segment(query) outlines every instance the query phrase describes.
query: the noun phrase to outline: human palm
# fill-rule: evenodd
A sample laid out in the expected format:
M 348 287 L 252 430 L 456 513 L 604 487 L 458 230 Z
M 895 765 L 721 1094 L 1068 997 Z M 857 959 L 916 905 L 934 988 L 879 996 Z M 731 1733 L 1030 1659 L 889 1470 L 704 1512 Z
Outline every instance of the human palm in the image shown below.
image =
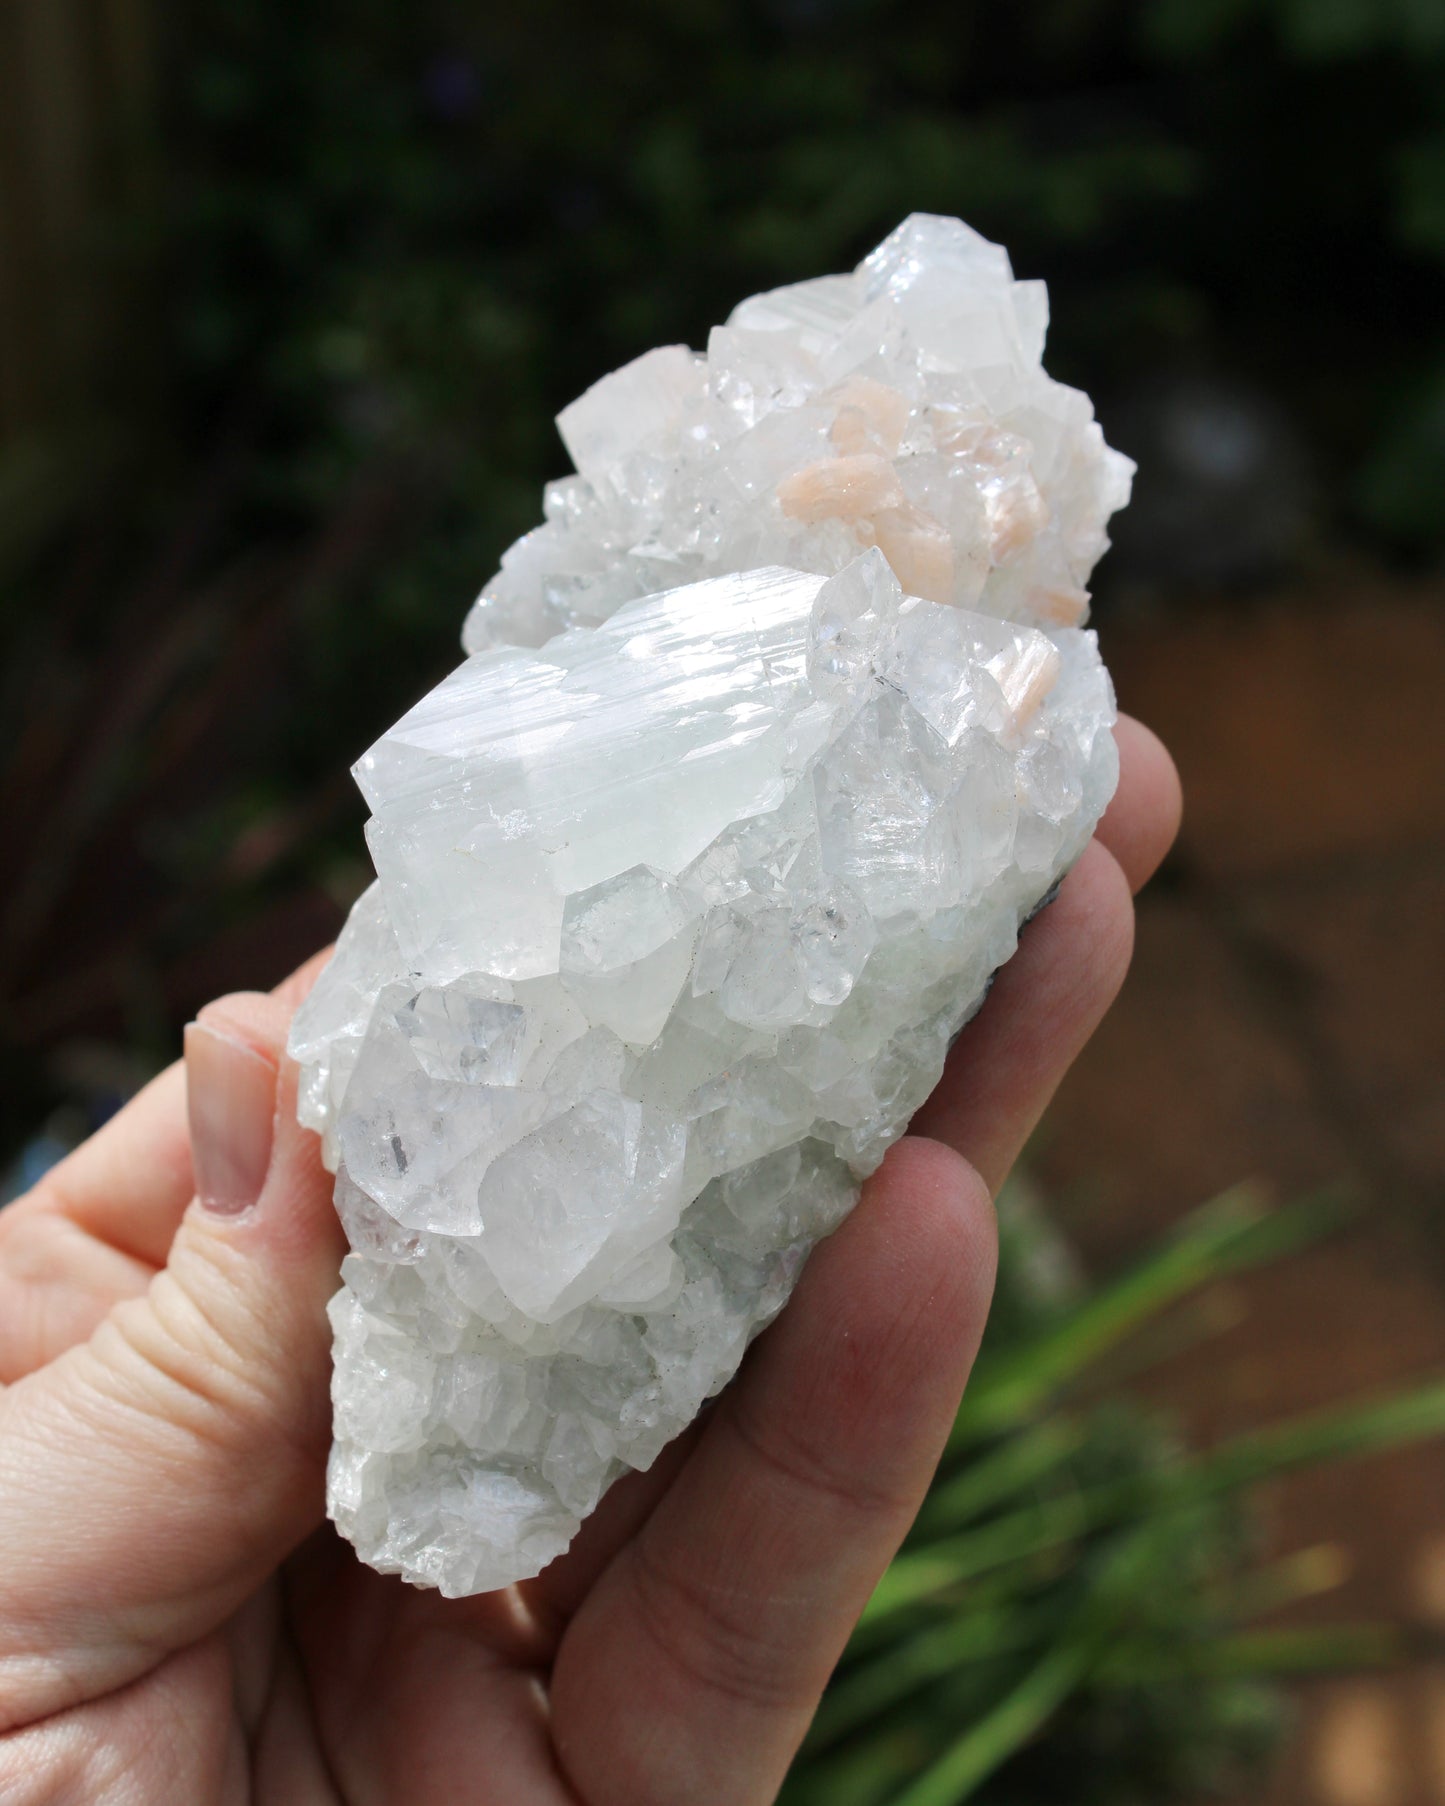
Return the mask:
M 394 1806 L 752 1806 L 773 1799 L 856 1617 L 912 1520 L 942 1447 L 982 1331 L 994 1270 L 991 1194 L 1123 977 L 1132 940 L 1130 899 L 1172 839 L 1179 805 L 1172 767 L 1151 735 L 1121 723 L 1121 792 L 1055 905 L 1032 926 L 924 1111 L 866 1188 L 858 1210 L 811 1258 L 792 1302 L 718 1402 L 646 1472 L 619 1481 L 564 1556 L 524 1586 L 456 1602 L 366 1570 L 323 1520 L 328 1355 L 324 1310 L 343 1248 L 314 1138 L 294 1123 L 295 1072 L 282 1055 L 285 1026 L 317 962 L 269 996 L 236 995 L 204 1010 L 178 1063 L 0 1219 L 0 1795 L 12 1802 Z

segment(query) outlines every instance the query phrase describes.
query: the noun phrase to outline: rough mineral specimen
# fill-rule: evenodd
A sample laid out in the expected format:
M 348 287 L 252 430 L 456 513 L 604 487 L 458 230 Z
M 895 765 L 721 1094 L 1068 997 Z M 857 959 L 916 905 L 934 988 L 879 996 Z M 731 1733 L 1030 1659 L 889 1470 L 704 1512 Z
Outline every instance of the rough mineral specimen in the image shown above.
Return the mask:
M 357 764 L 376 873 L 291 1036 L 304 1072 L 302 1119 L 321 1131 L 352 1253 L 332 1309 L 336 1351 L 330 1513 L 369 1563 L 457 1595 L 531 1576 L 563 1549 L 616 1475 L 646 1465 L 721 1386 L 940 1075 L 947 1047 L 1015 946 L 1019 926 L 1081 851 L 1114 787 L 1113 695 L 1084 619 L 1087 579 L 1132 467 L 1104 445 L 1087 399 L 1043 375 L 1044 289 L 1013 281 L 1005 254 L 956 221 L 914 217 L 852 273 L 747 300 L 700 356 L 676 347 L 651 353 L 590 389 L 559 421 L 580 474 L 548 488 L 545 525 L 513 547 L 466 624 L 469 658 Z

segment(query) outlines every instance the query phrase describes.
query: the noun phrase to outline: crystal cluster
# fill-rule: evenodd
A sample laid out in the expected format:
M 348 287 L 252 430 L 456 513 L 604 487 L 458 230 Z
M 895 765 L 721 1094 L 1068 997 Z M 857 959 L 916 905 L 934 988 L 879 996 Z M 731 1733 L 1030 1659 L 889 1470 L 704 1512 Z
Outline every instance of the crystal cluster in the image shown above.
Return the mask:
M 1016 945 L 1019 927 L 1082 850 L 1116 781 L 1111 686 L 1082 618 L 1108 515 L 1127 498 L 1130 464 L 1104 445 L 1087 399 L 1043 375 L 1044 290 L 1013 280 L 1005 254 L 955 221 L 914 217 L 852 273 L 747 300 L 698 356 L 675 347 L 651 353 L 590 389 L 559 421 L 579 474 L 547 490 L 547 523 L 513 547 L 466 623 L 467 659 L 357 764 L 376 875 L 293 1030 L 304 1121 L 321 1131 L 351 1249 L 336 1300 L 331 1515 L 371 1564 L 457 1595 L 531 1576 L 562 1550 L 615 1476 L 648 1465 L 726 1379 L 940 1075 L 948 1046 Z

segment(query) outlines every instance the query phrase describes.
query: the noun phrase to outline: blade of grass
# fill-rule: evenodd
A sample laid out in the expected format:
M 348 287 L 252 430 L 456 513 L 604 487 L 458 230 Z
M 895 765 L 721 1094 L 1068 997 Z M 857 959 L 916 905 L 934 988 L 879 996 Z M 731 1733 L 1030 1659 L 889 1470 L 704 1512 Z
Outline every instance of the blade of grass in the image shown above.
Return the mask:
M 1248 1433 L 1186 1464 L 1185 1479 L 1192 1496 L 1234 1490 L 1260 1479 L 1325 1460 L 1359 1458 L 1445 1433 L 1445 1380 L 1434 1380 L 1409 1392 L 1385 1399 L 1331 1408 L 1296 1418 L 1282 1425 Z
M 1319 1544 L 1291 1554 L 1233 1581 L 1226 1589 L 1216 1590 L 1207 1601 L 1218 1620 L 1251 1621 L 1288 1606 L 1337 1589 L 1348 1578 L 1351 1564 L 1348 1552 L 1341 1544 Z
M 1398 1630 L 1386 1625 L 1351 1625 L 1318 1629 L 1298 1629 L 1243 1632 L 1201 1643 L 1178 1653 L 1163 1654 L 1157 1647 L 1122 1650 L 1101 1662 L 1094 1678 L 1101 1685 L 1124 1687 L 1153 1684 L 1163 1676 L 1176 1675 L 1182 1678 L 1223 1678 L 1349 1671 L 1385 1666 L 1399 1660 L 1403 1645 Z
M 1032 1486 L 1077 1454 L 1088 1438 L 1085 1425 L 1069 1420 L 1049 1419 L 1021 1435 L 1012 1437 L 956 1474 L 936 1482 L 919 1514 L 915 1530 L 926 1535 L 936 1529 L 954 1528 Z
M 1070 1572 L 1071 1558 L 1068 1549 L 1050 1547 L 1028 1555 L 1015 1562 L 1002 1562 L 992 1571 L 957 1586 L 946 1586 L 872 1617 L 865 1613 L 850 1639 L 841 1664 L 843 1671 L 870 1658 L 883 1646 L 904 1641 L 947 1615 L 950 1620 L 961 1612 L 971 1613 L 1005 1603 L 1012 1609 L 1022 1609 L 1043 1596 Z
M 897 1557 L 884 1575 L 860 1618 L 860 1626 L 868 1626 L 928 1597 L 961 1586 L 998 1567 L 1075 1540 L 1099 1522 L 1122 1495 L 1123 1488 L 1113 1487 L 1031 1503 L 981 1528 Z
M 949 1442 L 953 1449 L 1028 1419 L 1060 1388 L 1141 1325 L 1177 1299 L 1224 1274 L 1273 1259 L 1324 1234 L 1341 1219 L 1342 1195 L 1332 1192 L 1277 1210 L 1267 1210 L 1259 1188 L 1245 1183 L 1226 1192 L 1188 1218 L 1178 1234 L 1142 1264 L 1102 1290 L 1030 1345 L 979 1360 Z
M 1044 1659 L 1000 1706 L 961 1736 L 942 1757 L 896 1799 L 895 1806 L 953 1806 L 967 1799 L 974 1790 L 1038 1732 L 1079 1684 L 1102 1637 L 1098 1634 L 1057 1648 Z
M 885 1574 L 859 1623 L 869 1626 L 923 1600 L 974 1579 L 996 1567 L 1074 1541 L 1108 1523 L 1136 1515 L 1163 1515 L 1298 1467 L 1367 1455 L 1445 1433 L 1445 1381 L 1435 1381 L 1403 1396 L 1322 1411 L 1265 1430 L 1247 1433 L 1215 1450 L 1149 1473 L 1029 1504 L 978 1529 L 900 1554 Z
M 1033 1738 L 1092 1669 L 1114 1633 L 1120 1613 L 1152 1559 L 1156 1527 L 1151 1525 L 1132 1535 L 1112 1551 L 1098 1583 L 1070 1625 L 1045 1656 L 998 1706 L 963 1733 L 915 1782 L 895 1798 L 894 1806 L 958 1806 L 1007 1760 Z
M 1039 1640 L 1037 1619 L 1011 1605 L 961 1615 L 912 1637 L 898 1647 L 888 1649 L 830 1686 L 808 1735 L 808 1748 L 820 1749 L 844 1737 L 910 1693 L 963 1664 L 1015 1651 Z
M 927 1746 L 915 1734 L 882 1735 L 859 1747 L 793 1771 L 779 1798 L 779 1806 L 891 1806 L 899 1788 L 914 1774 L 927 1755 Z

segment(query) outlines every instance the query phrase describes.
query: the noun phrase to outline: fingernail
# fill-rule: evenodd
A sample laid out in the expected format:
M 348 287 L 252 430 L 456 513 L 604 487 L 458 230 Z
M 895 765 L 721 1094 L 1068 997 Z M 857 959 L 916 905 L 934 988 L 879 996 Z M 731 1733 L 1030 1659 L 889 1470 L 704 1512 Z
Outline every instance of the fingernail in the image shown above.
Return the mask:
M 274 1130 L 277 1068 L 244 1042 L 197 1021 L 186 1026 L 184 1043 L 190 1134 L 196 1192 L 204 1207 L 220 1215 L 236 1215 L 254 1206 L 263 1187 L 270 1162 Z

